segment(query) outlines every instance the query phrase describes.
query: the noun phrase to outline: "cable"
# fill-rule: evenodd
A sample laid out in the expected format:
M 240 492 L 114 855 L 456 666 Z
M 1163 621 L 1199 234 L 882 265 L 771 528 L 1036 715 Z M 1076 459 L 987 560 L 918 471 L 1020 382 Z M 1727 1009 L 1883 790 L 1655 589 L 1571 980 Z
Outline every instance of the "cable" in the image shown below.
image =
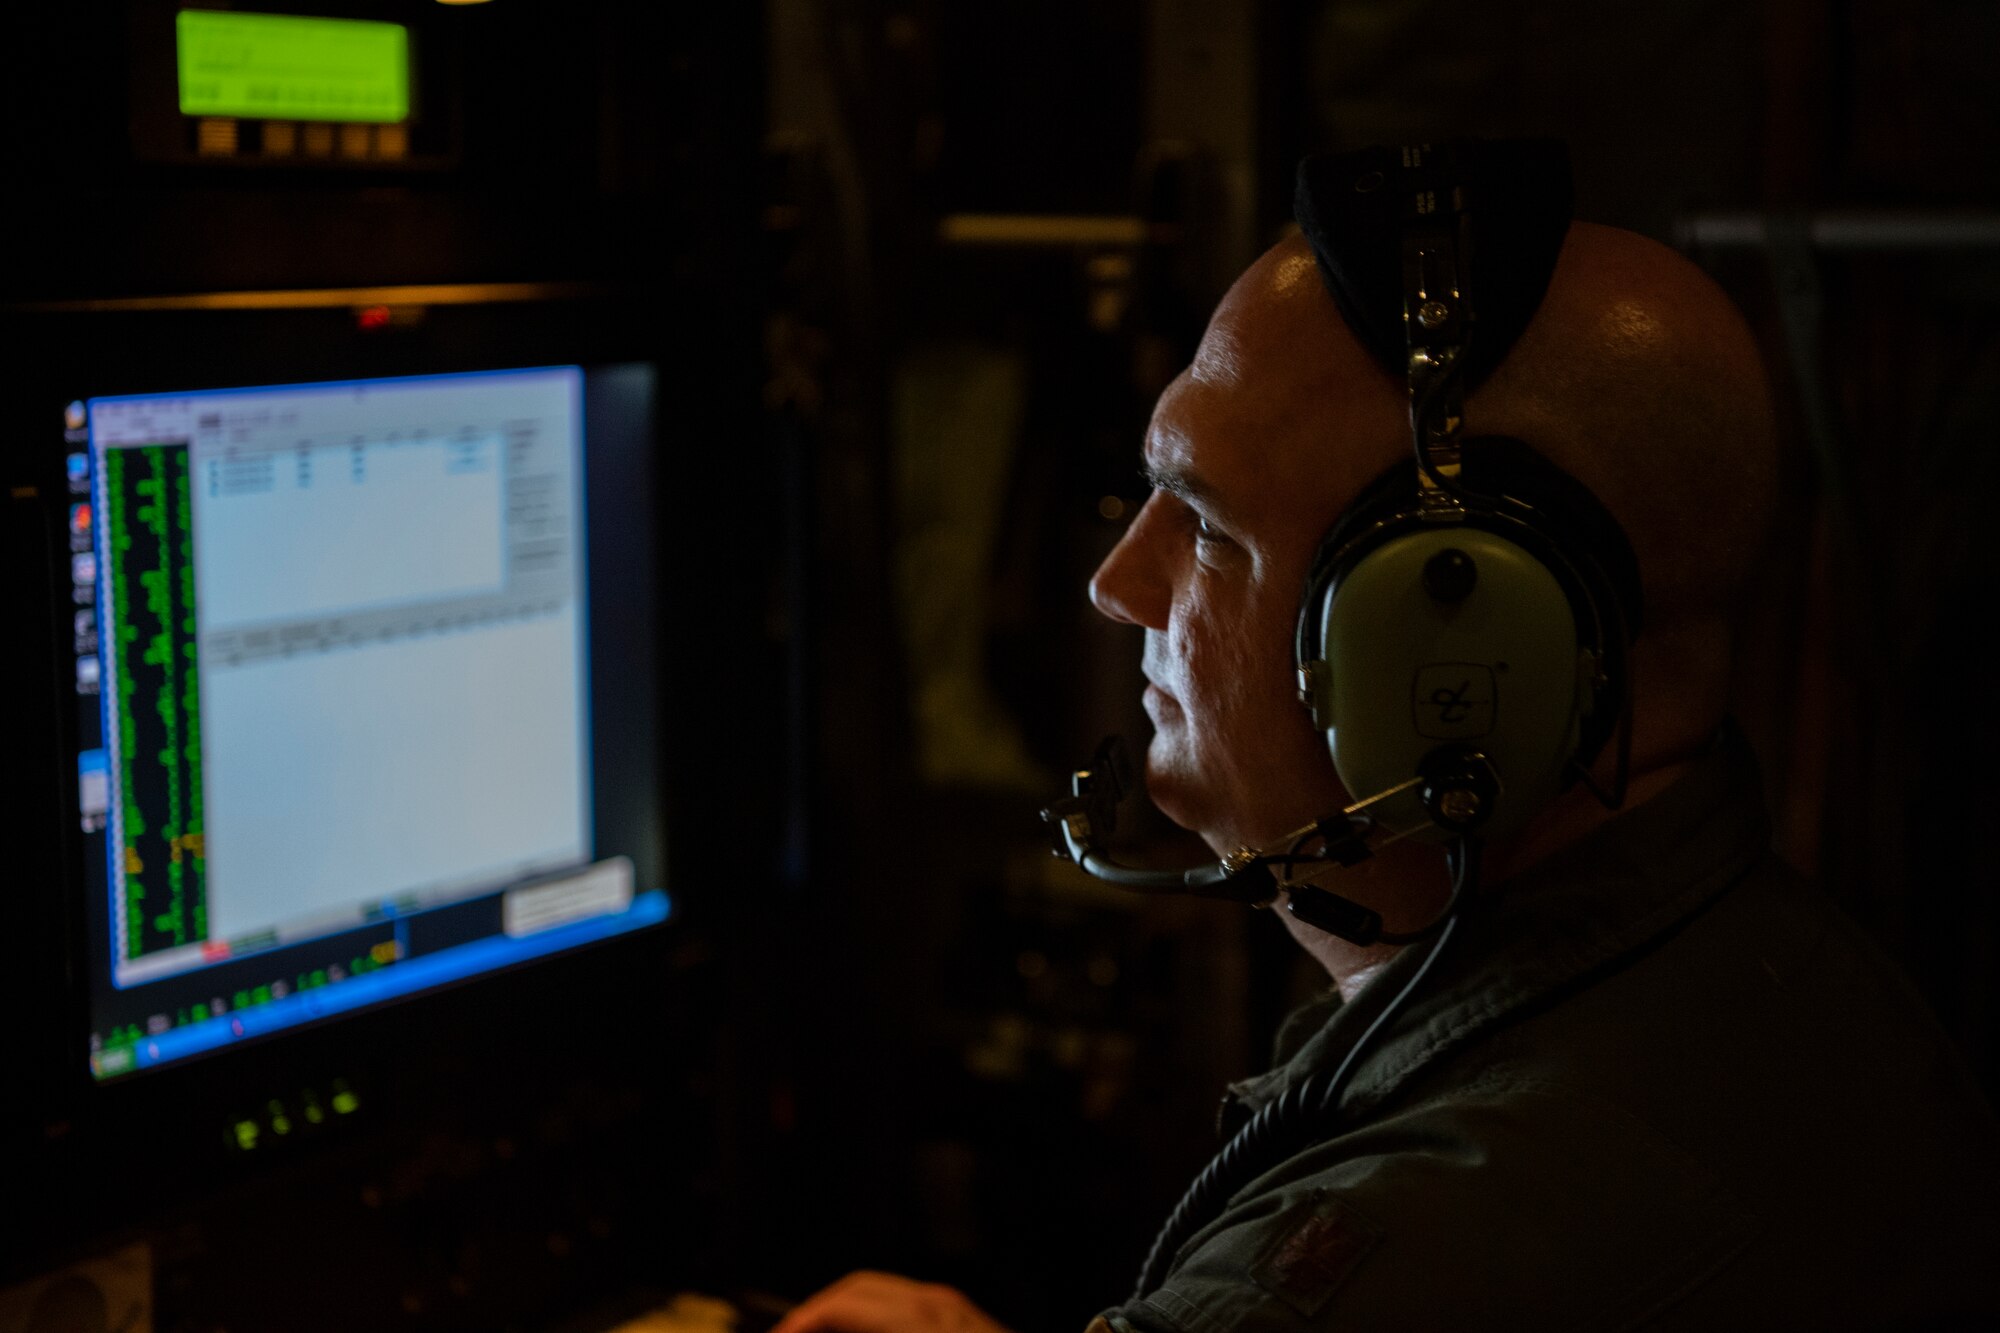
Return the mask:
M 1380 1032 L 1420 987 L 1458 924 L 1464 895 L 1476 874 L 1479 843 L 1460 838 L 1449 846 L 1446 853 L 1452 876 L 1452 893 L 1438 928 L 1438 939 L 1411 977 L 1351 1047 L 1330 1081 L 1319 1108 L 1321 1116 L 1330 1116 L 1337 1109 L 1338 1099 L 1359 1059 Z M 1420 936 L 1428 931 L 1413 933 Z
M 1314 1075 L 1296 1084 L 1246 1122 L 1195 1179 L 1160 1229 L 1143 1263 L 1133 1300 L 1158 1287 L 1173 1256 L 1195 1231 L 1212 1219 L 1231 1196 L 1256 1176 L 1316 1141 L 1337 1110 L 1348 1080 L 1371 1045 L 1421 985 L 1453 936 L 1477 873 L 1479 843 L 1460 838 L 1448 846 L 1446 855 L 1452 876 L 1451 897 L 1441 917 L 1442 929 L 1419 967 L 1359 1037 L 1331 1075 Z

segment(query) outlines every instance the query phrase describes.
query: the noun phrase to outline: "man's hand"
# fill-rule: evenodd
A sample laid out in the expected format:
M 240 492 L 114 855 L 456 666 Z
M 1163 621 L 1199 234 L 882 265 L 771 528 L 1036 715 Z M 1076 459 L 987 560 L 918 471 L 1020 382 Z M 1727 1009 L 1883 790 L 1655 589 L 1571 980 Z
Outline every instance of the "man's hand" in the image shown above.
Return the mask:
M 1004 1328 L 953 1287 L 924 1283 L 891 1274 L 863 1271 L 848 1275 L 799 1305 L 771 1331 L 775 1333 L 1008 1333 Z

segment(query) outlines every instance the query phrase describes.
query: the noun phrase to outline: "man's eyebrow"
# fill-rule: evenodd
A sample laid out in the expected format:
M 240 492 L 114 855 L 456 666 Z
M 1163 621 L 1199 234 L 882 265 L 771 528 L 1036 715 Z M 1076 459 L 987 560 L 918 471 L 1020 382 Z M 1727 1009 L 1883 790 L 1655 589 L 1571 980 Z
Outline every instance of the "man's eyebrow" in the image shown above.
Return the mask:
M 1140 466 L 1140 475 L 1147 484 L 1157 490 L 1164 491 L 1185 501 L 1199 504 L 1212 510 L 1221 511 L 1227 507 L 1218 492 L 1203 479 L 1184 470 L 1170 467 L 1157 467 L 1149 464 Z

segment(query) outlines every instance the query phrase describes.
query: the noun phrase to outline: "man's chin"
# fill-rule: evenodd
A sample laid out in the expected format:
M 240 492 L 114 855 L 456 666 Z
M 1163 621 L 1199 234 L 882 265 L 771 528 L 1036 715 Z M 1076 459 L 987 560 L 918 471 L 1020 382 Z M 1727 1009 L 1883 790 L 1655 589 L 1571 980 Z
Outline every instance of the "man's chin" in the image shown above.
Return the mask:
M 1156 735 L 1146 751 L 1143 776 L 1146 791 L 1153 804 L 1173 823 L 1200 836 L 1220 857 L 1248 845 L 1262 845 L 1307 822 L 1343 808 L 1348 801 L 1327 765 L 1324 784 L 1302 779 L 1297 795 L 1300 799 L 1280 805 L 1257 806 L 1225 786 L 1220 789 L 1174 739 Z
M 1155 744 L 1148 749 L 1143 776 L 1146 791 L 1153 804 L 1172 822 L 1182 828 L 1199 835 L 1212 847 L 1221 847 L 1226 840 L 1220 841 L 1213 834 L 1214 811 L 1212 800 L 1203 789 L 1197 774 L 1191 772 L 1184 761 L 1176 762 L 1177 756 L 1163 752 L 1156 738 Z

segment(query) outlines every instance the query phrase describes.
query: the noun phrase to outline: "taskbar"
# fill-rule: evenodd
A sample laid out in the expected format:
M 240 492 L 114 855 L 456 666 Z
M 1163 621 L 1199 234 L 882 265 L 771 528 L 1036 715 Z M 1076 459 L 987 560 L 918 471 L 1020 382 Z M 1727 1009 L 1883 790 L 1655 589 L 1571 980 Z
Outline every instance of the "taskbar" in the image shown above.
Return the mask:
M 658 924 L 671 914 L 666 891 L 654 889 L 632 896 L 624 909 L 564 922 L 527 934 L 493 935 L 418 956 L 333 984 L 293 992 L 254 1007 L 170 1029 L 132 1043 L 92 1052 L 90 1058 L 93 1075 L 103 1081 L 359 1009 Z

